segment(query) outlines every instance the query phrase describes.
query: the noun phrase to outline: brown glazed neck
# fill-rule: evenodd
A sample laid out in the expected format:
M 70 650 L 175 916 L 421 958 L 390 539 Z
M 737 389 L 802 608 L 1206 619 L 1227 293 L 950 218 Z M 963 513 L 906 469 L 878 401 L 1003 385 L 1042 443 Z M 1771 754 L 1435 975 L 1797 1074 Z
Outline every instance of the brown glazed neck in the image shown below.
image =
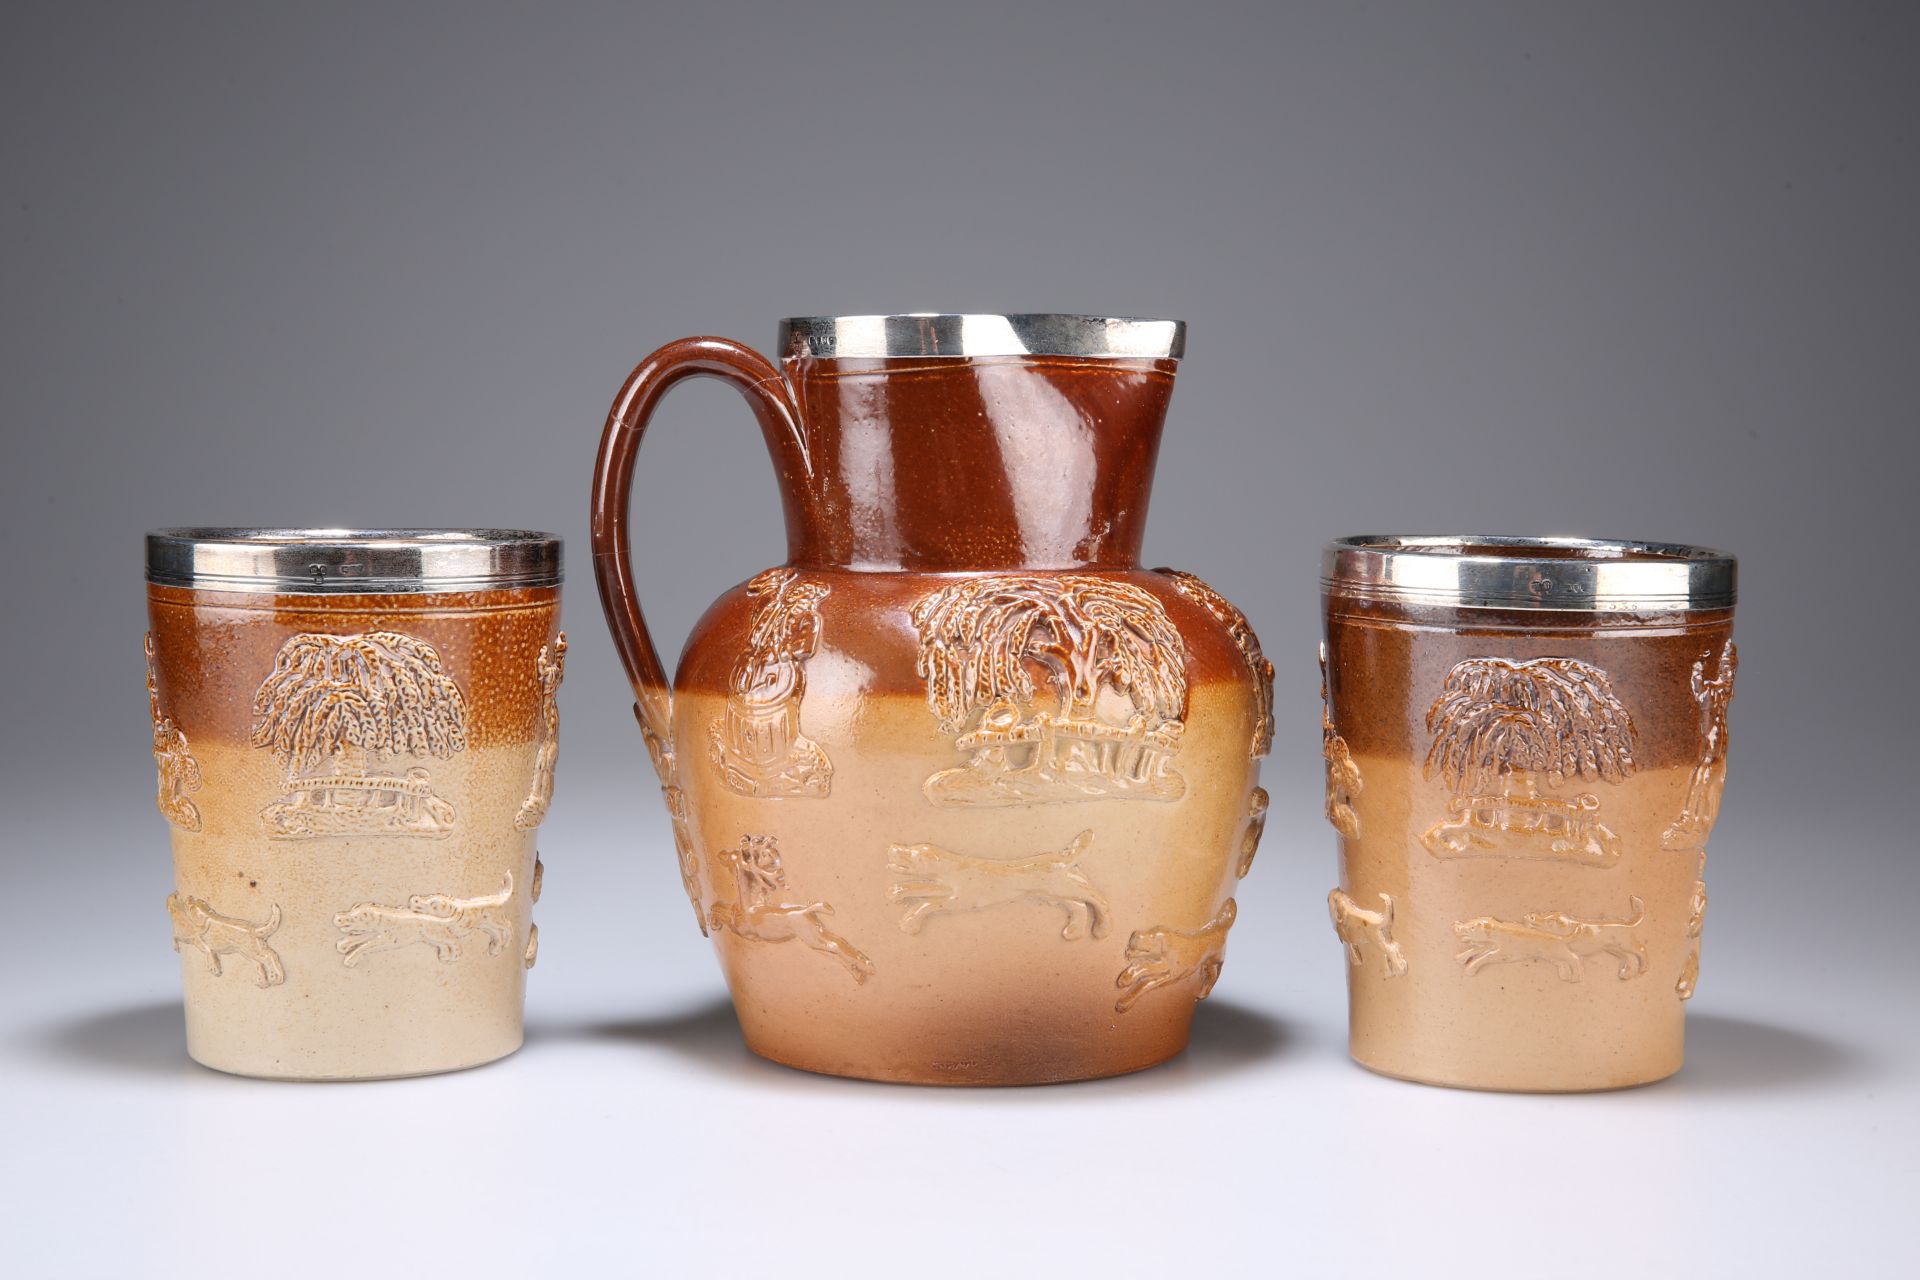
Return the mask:
M 791 563 L 805 567 L 928 572 L 1011 569 L 1136 568 L 1160 437 L 1177 365 L 1173 359 L 1029 357 L 791 358 L 783 366 L 802 420 L 812 481 L 806 494 L 787 494 Z

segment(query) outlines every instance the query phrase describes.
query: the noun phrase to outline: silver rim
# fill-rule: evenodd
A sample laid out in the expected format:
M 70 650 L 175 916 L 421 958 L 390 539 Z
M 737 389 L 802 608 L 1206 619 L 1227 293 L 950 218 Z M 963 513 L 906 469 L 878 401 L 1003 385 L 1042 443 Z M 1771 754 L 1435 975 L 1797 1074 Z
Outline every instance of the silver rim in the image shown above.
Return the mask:
M 781 321 L 778 348 L 783 358 L 971 357 L 1049 355 L 1094 358 L 1180 359 L 1184 354 L 1185 324 L 1181 321 L 1058 314 L 980 314 L 914 313 L 889 315 L 799 317 Z
M 1737 560 L 1728 553 L 1680 544 L 1563 537 L 1514 537 L 1455 535 L 1369 535 L 1337 539 L 1326 546 L 1322 558 L 1322 590 L 1347 597 L 1443 607 L 1642 612 L 1730 610 L 1736 602 Z
M 562 543 L 553 535 L 533 531 L 492 529 L 291 529 L 177 528 L 147 534 L 147 580 L 153 584 L 215 590 L 282 594 L 405 593 L 553 586 L 560 584 Z

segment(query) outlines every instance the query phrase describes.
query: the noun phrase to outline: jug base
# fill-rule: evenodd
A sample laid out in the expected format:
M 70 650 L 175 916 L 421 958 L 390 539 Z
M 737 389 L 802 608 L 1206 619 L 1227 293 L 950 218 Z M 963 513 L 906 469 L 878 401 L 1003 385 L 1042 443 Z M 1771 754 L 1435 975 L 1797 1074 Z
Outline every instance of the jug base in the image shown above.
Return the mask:
M 757 1056 L 784 1067 L 816 1074 L 888 1084 L 945 1087 L 1013 1087 L 1063 1084 L 1129 1075 L 1163 1065 L 1186 1051 L 1187 1041 L 1184 1035 L 1176 1046 L 1157 1046 L 1153 1053 L 1136 1056 L 1083 1054 L 1065 1055 L 1031 1061 L 923 1063 L 863 1061 L 793 1052 L 747 1040 L 747 1047 Z

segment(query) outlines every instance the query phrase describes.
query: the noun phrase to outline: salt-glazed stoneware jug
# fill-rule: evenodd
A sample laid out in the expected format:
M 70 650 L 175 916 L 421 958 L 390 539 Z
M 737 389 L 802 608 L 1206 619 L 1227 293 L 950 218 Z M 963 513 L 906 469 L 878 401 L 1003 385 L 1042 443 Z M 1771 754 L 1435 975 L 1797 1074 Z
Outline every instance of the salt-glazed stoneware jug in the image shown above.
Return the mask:
M 894 1082 L 1020 1084 L 1099 1077 L 1152 1067 L 1184 1049 L 1195 1005 L 1214 986 L 1268 805 L 1257 768 L 1271 741 L 1271 667 L 1242 613 L 1193 575 L 1142 568 L 1139 554 L 1157 449 L 1184 337 L 1179 322 L 1043 315 L 935 315 L 792 319 L 780 327 L 780 366 L 732 340 L 693 337 L 666 345 L 639 364 L 611 407 L 597 464 L 592 511 L 595 575 L 671 817 L 682 877 L 697 922 L 717 948 L 749 1048 L 771 1060 L 814 1071 Z M 731 382 L 753 408 L 780 479 L 788 538 L 787 560 L 724 594 L 697 624 L 671 683 L 646 629 L 630 572 L 626 510 L 640 438 L 665 391 L 691 375 Z

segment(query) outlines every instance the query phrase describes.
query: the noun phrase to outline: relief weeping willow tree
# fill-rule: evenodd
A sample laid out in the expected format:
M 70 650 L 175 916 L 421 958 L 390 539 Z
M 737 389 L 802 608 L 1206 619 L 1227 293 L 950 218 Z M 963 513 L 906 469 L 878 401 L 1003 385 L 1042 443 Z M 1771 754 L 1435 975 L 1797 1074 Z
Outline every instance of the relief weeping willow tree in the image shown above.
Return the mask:
M 254 698 L 252 745 L 270 748 L 287 770 L 282 799 L 263 810 L 259 818 L 268 836 L 286 838 L 367 833 L 445 837 L 455 822 L 454 806 L 434 793 L 428 769 L 415 765 L 398 774 L 383 770 L 401 757 L 448 759 L 468 745 L 465 698 L 431 645 L 397 632 L 375 632 L 359 635 L 299 634 L 286 641 Z
M 1541 779 L 1554 789 L 1576 778 L 1621 783 L 1636 770 L 1632 750 L 1638 733 L 1602 670 L 1579 660 L 1547 657 L 1518 662 L 1487 656 L 1455 664 L 1426 719 L 1434 740 L 1425 761 L 1425 776 L 1438 772 L 1455 792 L 1447 808 L 1455 816 L 1430 828 L 1423 837 L 1425 848 L 1437 858 L 1514 857 L 1567 861 L 1592 866 L 1609 866 L 1620 857 L 1617 836 L 1597 820 L 1599 798 L 1589 791 L 1564 799 L 1540 793 Z
M 856 985 L 864 983 L 876 970 L 871 959 L 827 926 L 824 919 L 834 911 L 825 901 L 792 902 L 776 836 L 745 835 L 739 847 L 723 851 L 720 858 L 733 874 L 736 892 L 735 900 L 716 902 L 708 913 L 710 926 L 748 940 L 777 943 L 796 940 L 842 964 Z
M 1171 765 L 1183 734 L 1187 699 L 1184 643 L 1157 600 L 1132 584 L 1084 575 L 1054 577 L 1007 576 L 964 580 L 920 599 L 911 616 L 922 637 L 917 671 L 926 681 L 928 702 L 944 730 L 959 734 L 954 745 L 970 757 L 965 765 L 936 773 L 925 784 L 929 797 L 942 804 L 1013 804 L 1121 796 L 1168 801 L 1182 796 L 1186 783 Z M 1042 684 L 1052 686 L 1052 706 L 1044 705 Z

